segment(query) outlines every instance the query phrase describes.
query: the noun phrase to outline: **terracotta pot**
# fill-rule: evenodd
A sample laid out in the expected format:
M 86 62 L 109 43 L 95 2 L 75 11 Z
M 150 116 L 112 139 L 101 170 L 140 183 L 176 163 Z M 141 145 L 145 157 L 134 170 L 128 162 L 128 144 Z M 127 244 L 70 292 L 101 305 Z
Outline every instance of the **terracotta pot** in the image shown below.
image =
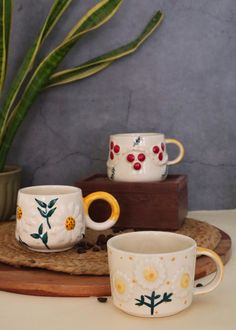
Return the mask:
M 22 169 L 20 167 L 16 166 L 8 165 L 10 166 L 6 166 L 3 172 L 0 172 L 0 221 L 8 220 L 12 217 L 11 216 L 15 214 L 16 206 L 17 194 L 18 190 L 20 187 L 21 173 Z

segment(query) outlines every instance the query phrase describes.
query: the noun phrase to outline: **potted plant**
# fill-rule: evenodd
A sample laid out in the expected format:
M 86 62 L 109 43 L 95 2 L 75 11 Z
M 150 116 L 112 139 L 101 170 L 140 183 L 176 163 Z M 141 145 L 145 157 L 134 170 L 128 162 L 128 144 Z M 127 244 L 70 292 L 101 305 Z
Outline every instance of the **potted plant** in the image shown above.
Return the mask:
M 139 36 L 136 39 L 125 45 L 101 55 L 77 66 L 66 70 L 56 72 L 57 67 L 75 44 L 84 36 L 91 31 L 96 29 L 108 21 L 118 10 L 124 0 L 104 0 L 100 1 L 92 8 L 79 20 L 60 44 L 54 49 L 36 66 L 35 62 L 38 52 L 42 45 L 72 1 L 73 0 L 55 0 L 49 13 L 32 46 L 27 52 L 23 61 L 10 86 L 0 112 L 0 220 L 8 219 L 14 212 L 16 200 L 16 196 L 19 185 L 20 168 L 6 166 L 6 159 L 17 130 L 26 116 L 32 104 L 38 95 L 45 89 L 83 79 L 103 70 L 113 63 L 115 60 L 135 52 L 139 47 L 152 33 L 159 25 L 163 19 L 163 15 L 160 11 L 156 12 Z M 6 75 L 7 67 L 7 59 L 10 34 L 12 4 L 12 0 L 0 0 L 0 90 L 2 91 Z M 9 177 L 16 175 L 16 181 L 10 189 L 9 183 L 15 181 Z M 12 205 L 8 212 L 6 205 Z M 11 198 L 11 202 L 7 202 L 7 198 Z

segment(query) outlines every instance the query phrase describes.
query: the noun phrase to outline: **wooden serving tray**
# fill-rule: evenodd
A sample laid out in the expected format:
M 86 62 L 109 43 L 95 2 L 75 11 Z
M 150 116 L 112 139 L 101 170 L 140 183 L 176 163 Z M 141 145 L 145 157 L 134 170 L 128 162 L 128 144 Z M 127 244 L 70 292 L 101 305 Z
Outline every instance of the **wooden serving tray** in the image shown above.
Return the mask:
M 23 294 L 42 296 L 69 297 L 106 296 L 110 296 L 111 294 L 110 289 L 109 276 L 98 276 L 76 275 L 70 275 L 63 273 L 59 273 L 51 271 L 39 269 L 25 268 L 27 267 L 17 268 L 0 263 L 0 290 L 5 291 Z M 202 256 L 197 259 L 195 278 L 198 279 L 215 272 L 215 264 L 211 259 L 205 256 Z M 214 251 L 219 254 L 224 264 L 226 264 L 230 258 L 231 254 L 231 239 L 228 234 L 220 230 L 222 237 L 220 242 Z

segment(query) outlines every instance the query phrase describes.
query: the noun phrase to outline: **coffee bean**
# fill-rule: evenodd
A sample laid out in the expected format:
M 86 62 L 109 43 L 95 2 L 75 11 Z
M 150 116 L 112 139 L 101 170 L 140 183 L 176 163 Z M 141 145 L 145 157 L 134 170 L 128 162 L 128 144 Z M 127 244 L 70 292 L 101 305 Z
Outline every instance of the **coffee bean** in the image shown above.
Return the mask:
M 77 245 L 79 249 L 82 248 L 86 250 L 87 250 L 91 249 L 94 245 L 92 243 L 88 242 L 85 240 L 81 240 Z
M 97 239 L 96 244 L 98 245 L 102 245 L 106 244 L 106 242 L 107 240 L 105 235 L 104 234 L 100 234 Z
M 106 250 L 107 248 L 106 244 L 104 244 L 100 246 L 101 248 L 101 250 Z
M 198 287 L 203 287 L 203 284 L 201 283 L 199 283 L 195 286 Z
M 98 297 L 97 300 L 102 303 L 106 303 L 107 302 L 107 298 L 105 297 Z
M 77 246 L 80 247 L 85 247 L 86 245 L 86 241 L 80 240 L 82 241 L 78 242 Z
M 78 247 L 77 252 L 81 254 L 82 253 L 86 253 L 86 249 L 82 247 Z
M 100 251 L 100 246 L 99 248 L 96 244 L 92 249 L 92 251 L 96 252 Z
M 122 229 L 120 228 L 112 228 L 113 233 L 118 233 L 122 231 Z
M 86 247 L 87 249 L 91 249 L 94 245 L 92 243 L 88 242 L 87 241 Z

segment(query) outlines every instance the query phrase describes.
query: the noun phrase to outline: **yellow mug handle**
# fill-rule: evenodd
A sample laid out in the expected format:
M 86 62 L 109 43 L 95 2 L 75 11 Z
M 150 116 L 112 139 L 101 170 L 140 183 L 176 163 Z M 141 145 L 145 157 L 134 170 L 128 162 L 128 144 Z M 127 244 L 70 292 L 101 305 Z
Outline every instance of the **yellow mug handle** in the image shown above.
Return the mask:
M 168 161 L 167 165 L 168 164 L 169 165 L 173 165 L 178 163 L 183 159 L 185 151 L 184 150 L 183 144 L 177 140 L 175 139 L 165 139 L 166 144 L 176 144 L 179 149 L 179 153 L 177 157 L 174 160 Z
M 222 261 L 218 254 L 217 254 L 213 251 L 209 249 L 200 247 L 197 247 L 197 256 L 199 256 L 204 255 L 209 257 L 215 262 L 216 266 L 216 272 L 215 276 L 206 286 L 198 287 L 194 288 L 194 295 L 204 294 L 210 292 L 216 288 L 219 285 L 223 278 L 224 270 L 224 266 Z
M 84 198 L 84 208 L 86 227 L 96 230 L 105 230 L 110 228 L 115 224 L 119 217 L 120 213 L 120 208 L 118 203 L 116 199 L 110 194 L 106 192 L 101 191 L 97 191 L 88 195 Z M 100 199 L 104 200 L 110 204 L 111 208 L 111 214 L 109 218 L 103 222 L 99 223 L 92 220 L 89 215 L 89 208 L 92 202 L 99 199 Z

